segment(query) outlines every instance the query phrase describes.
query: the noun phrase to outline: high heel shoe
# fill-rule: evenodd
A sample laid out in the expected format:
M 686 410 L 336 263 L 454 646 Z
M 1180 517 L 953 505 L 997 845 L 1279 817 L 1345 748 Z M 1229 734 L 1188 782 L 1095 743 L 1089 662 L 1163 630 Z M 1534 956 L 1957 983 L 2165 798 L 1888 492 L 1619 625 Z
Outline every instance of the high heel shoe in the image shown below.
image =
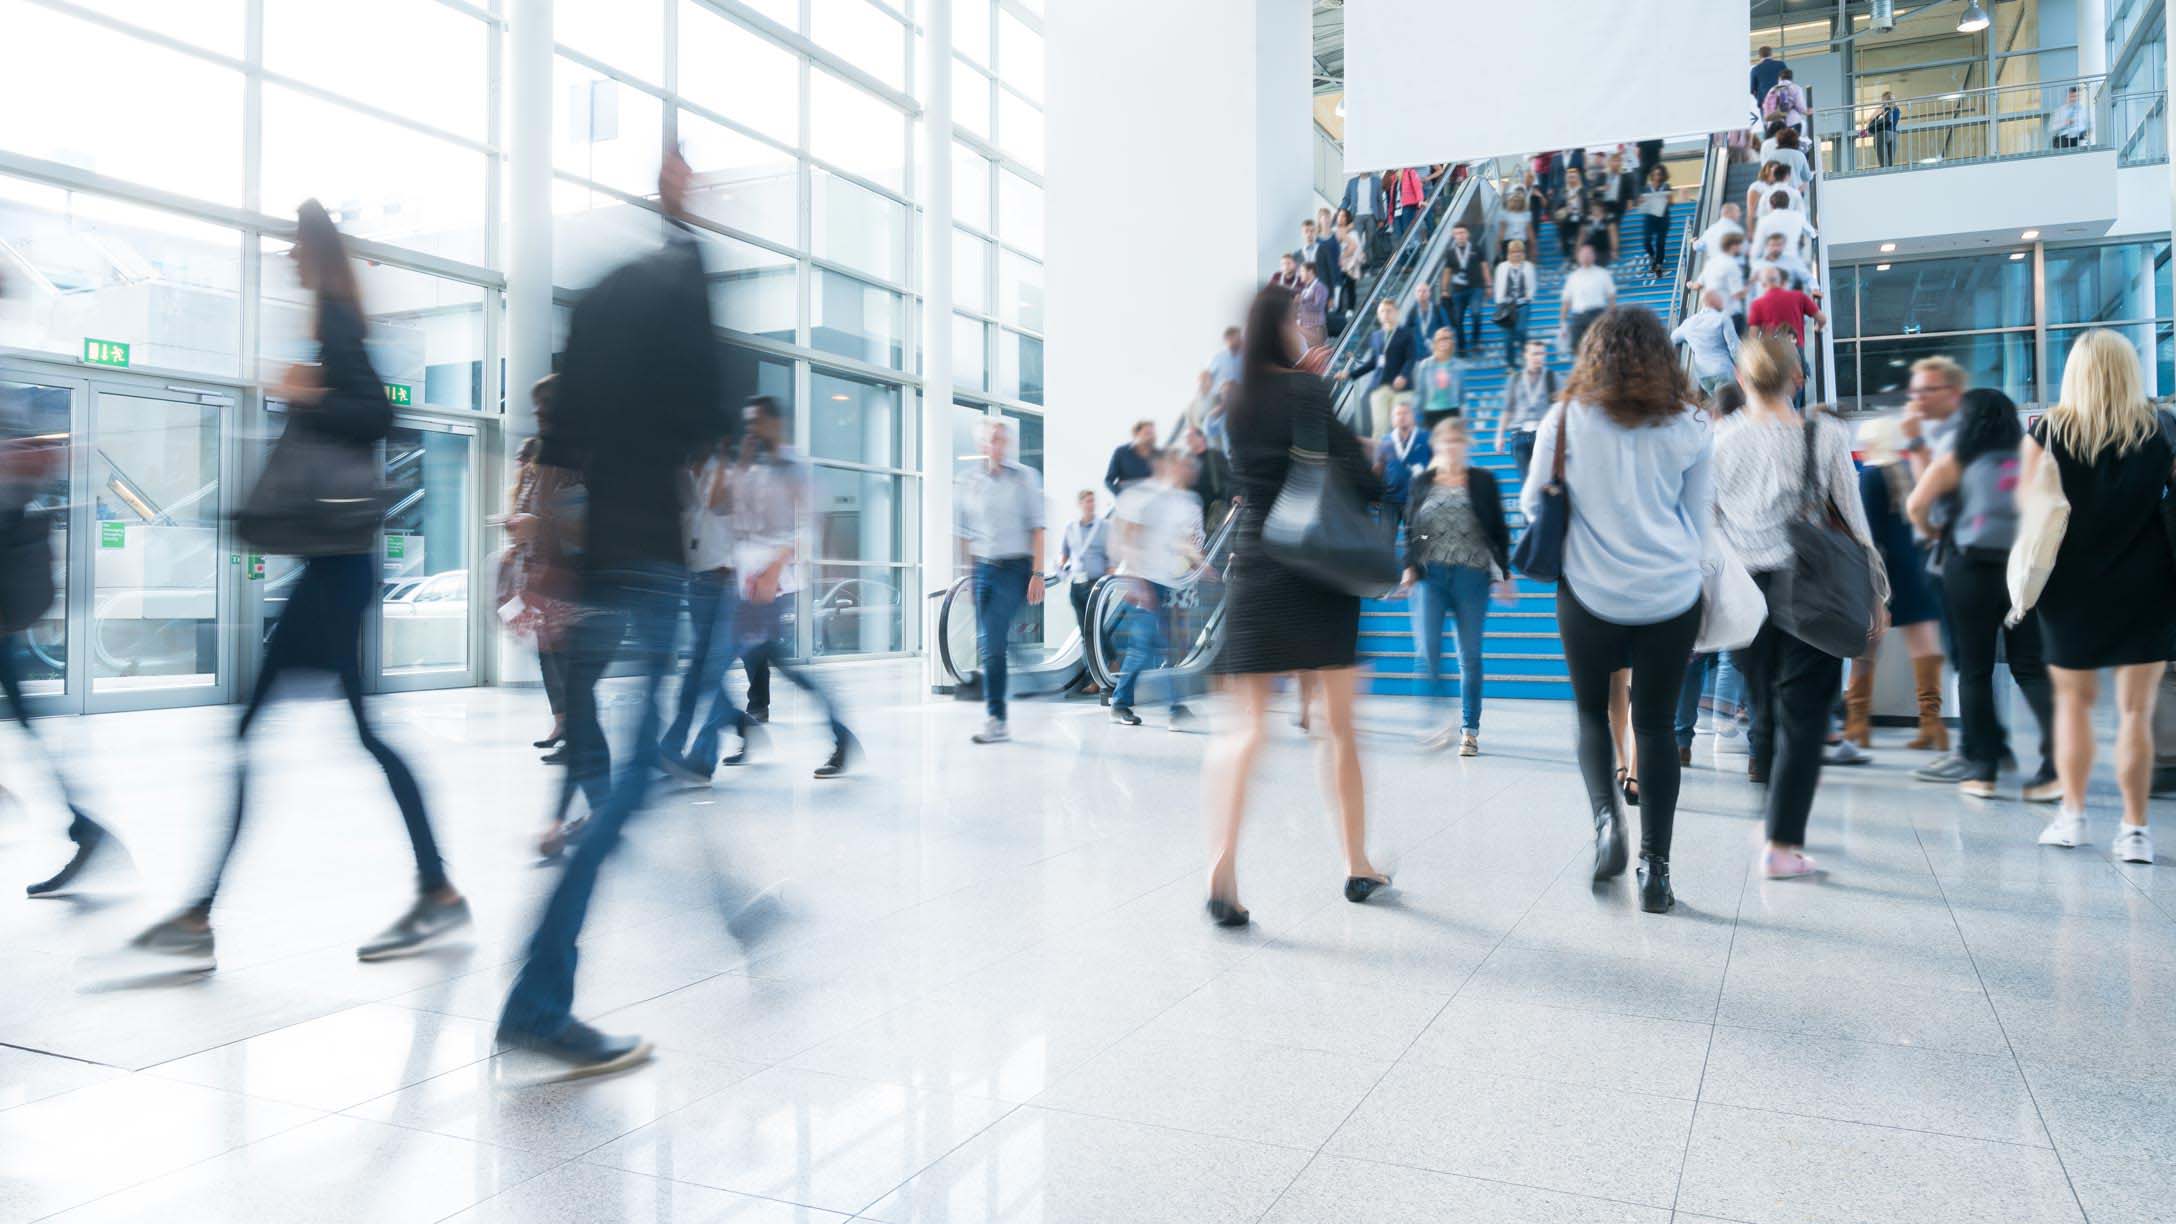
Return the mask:
M 1624 837 L 1624 824 L 1622 816 L 1614 802 L 1606 801 L 1594 811 L 1595 842 L 1593 880 L 1599 882 L 1621 875 L 1626 867 L 1628 854 Z
M 1650 913 L 1665 913 L 1674 906 L 1674 895 L 1669 878 L 1669 865 L 1667 859 L 1656 855 L 1642 854 L 1638 874 L 1641 910 Z
M 1391 879 L 1387 876 L 1354 876 L 1346 879 L 1343 890 L 1345 898 L 1350 902 L 1357 904 L 1366 902 L 1375 894 L 1391 886 Z
M 1220 927 L 1233 928 L 1247 926 L 1252 916 L 1249 911 L 1235 904 L 1212 897 L 1205 902 L 1205 909 L 1216 925 Z

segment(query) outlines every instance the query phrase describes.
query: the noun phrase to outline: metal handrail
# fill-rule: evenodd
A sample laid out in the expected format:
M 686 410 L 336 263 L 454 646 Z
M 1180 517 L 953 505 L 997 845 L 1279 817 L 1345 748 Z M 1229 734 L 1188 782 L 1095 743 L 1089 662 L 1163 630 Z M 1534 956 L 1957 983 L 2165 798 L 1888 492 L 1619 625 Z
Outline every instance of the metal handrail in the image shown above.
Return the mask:
M 2141 90 L 2114 94 L 2108 97 L 2109 130 L 2117 148 L 2119 166 L 2129 166 L 2159 163 L 2169 161 L 2165 118 L 2167 99 L 2167 90 Z
M 2111 127 L 2105 73 L 2006 85 L 1981 86 L 1892 101 L 1900 116 L 1893 130 L 1877 133 L 1868 128 L 1884 107 L 1878 100 L 1810 111 L 1812 130 L 1828 133 L 1821 161 L 1831 174 L 1844 176 L 2103 149 L 2109 147 L 2106 134 Z M 2087 130 L 2073 141 L 2053 133 L 2053 119 L 2073 86 L 2080 90 Z
M 1397 274 L 1412 269 L 1428 242 L 1441 227 L 1434 223 L 1452 210 L 1447 205 L 1479 178 L 1477 170 L 1471 167 L 1463 181 L 1454 182 L 1457 170 L 1455 166 L 1448 168 L 1423 207 L 1420 221 L 1411 226 L 1384 263 L 1365 298 L 1358 301 L 1324 369 L 1325 375 L 1346 368 L 1353 360 L 1361 338 L 1370 332 L 1379 304 L 1391 289 Z M 1396 291 L 1399 297 L 1406 296 L 1404 291 Z

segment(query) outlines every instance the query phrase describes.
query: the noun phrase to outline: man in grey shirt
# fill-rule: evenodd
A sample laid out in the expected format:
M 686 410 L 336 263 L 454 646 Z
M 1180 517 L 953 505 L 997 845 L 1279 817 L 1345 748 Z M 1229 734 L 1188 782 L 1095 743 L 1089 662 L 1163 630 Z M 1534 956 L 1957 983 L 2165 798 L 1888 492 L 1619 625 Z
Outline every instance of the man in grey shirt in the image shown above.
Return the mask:
M 987 424 L 982 442 L 983 459 L 958 478 L 955 496 L 958 530 L 972 562 L 972 589 L 987 716 L 983 729 L 972 737 L 975 743 L 1000 743 L 1010 740 L 1007 722 L 1007 652 L 1011 624 L 1023 604 L 1040 604 L 1043 597 L 1042 564 L 1045 520 L 1041 480 L 1035 472 L 1011 460 L 1012 438 L 1009 423 L 993 419 Z
M 1739 345 L 1737 332 L 1730 315 L 1724 310 L 1725 300 L 1718 290 L 1711 288 L 1702 293 L 1700 310 L 1680 323 L 1670 336 L 1673 342 L 1685 345 L 1692 354 L 1694 371 L 1703 395 L 1712 395 L 1717 387 L 1733 378 Z
M 1547 347 L 1543 341 L 1533 340 L 1525 344 L 1523 369 L 1511 378 L 1505 389 L 1504 403 L 1497 420 L 1496 446 L 1500 453 L 1504 448 L 1507 426 L 1511 431 L 1511 445 L 1518 472 L 1522 480 L 1529 467 L 1537 429 L 1560 390 L 1556 373 L 1546 368 Z
M 1061 539 L 1060 574 L 1069 583 L 1068 592 L 1077 623 L 1085 636 L 1088 625 L 1086 610 L 1093 583 L 1110 570 L 1107 543 L 1107 524 L 1096 516 L 1098 494 L 1092 489 L 1082 489 L 1078 495 L 1079 517 L 1067 523 Z

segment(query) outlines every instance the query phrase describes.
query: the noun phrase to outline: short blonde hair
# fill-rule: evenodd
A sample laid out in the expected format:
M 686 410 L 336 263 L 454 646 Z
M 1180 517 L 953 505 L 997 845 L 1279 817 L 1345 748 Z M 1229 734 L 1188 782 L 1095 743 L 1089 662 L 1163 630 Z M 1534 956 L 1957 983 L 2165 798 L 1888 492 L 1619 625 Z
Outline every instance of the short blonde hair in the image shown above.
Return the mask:
M 1787 394 L 1795 388 L 1801 365 L 1796 345 L 1784 336 L 1773 332 L 1757 331 L 1747 337 L 1740 346 L 1737 368 L 1741 385 L 1748 394 L 1772 397 Z
M 1946 385 L 1961 391 L 1966 387 L 1968 377 L 1963 367 L 1956 361 L 1945 355 L 1932 355 L 1917 360 L 1911 364 L 1910 370 L 1912 374 L 1927 373 L 1938 375 Z
M 2080 336 L 2070 351 L 2063 374 L 2059 402 L 2046 413 L 2047 435 L 2078 461 L 2091 463 L 2111 448 L 2120 455 L 2146 442 L 2158 431 L 2157 411 L 2144 394 L 2139 358 L 2131 343 L 2112 331 L 2095 328 Z

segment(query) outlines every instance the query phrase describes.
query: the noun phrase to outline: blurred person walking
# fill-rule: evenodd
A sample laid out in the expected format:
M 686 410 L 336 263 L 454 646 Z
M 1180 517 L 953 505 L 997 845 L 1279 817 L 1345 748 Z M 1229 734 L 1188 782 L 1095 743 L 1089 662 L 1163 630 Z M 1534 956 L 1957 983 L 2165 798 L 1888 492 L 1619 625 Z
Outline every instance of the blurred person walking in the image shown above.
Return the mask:
M 2113 848 L 2120 861 L 2150 865 L 2155 857 L 2146 817 L 2153 765 L 2151 729 L 2157 693 L 2168 661 L 2176 655 L 2176 542 L 2163 527 L 2164 499 L 2176 475 L 2176 425 L 2144 396 L 2138 357 L 2127 339 L 2111 331 L 2093 328 L 2075 342 L 2064 369 L 2060 400 L 2037 422 L 2021 446 L 2020 489 L 2033 489 L 2042 465 L 2053 464 L 2069 509 L 2068 525 L 2036 606 L 2054 689 L 2056 763 L 2062 789 L 2061 808 L 2037 839 L 2044 846 L 2073 847 L 2089 841 L 2086 801 L 2095 750 L 2092 721 L 2100 668 L 2114 668 L 2117 717 L 2114 758 L 2123 811 Z
M 1525 343 L 1524 364 L 1507 382 L 1502 406 L 1497 415 L 1495 447 L 1499 453 L 1504 452 L 1508 430 L 1515 474 L 1522 477 L 1531 465 L 1535 433 L 1559 394 L 1559 381 L 1555 371 L 1546 367 L 1547 347 L 1542 341 L 1530 340 Z
M 1442 639 L 1445 614 L 1453 619 L 1457 645 L 1461 719 L 1455 724 L 1445 720 L 1421 734 L 1424 748 L 1446 749 L 1456 734 L 1461 756 L 1477 756 L 1483 692 L 1483 641 L 1490 594 L 1510 598 L 1510 538 L 1497 482 L 1489 470 L 1469 465 L 1471 438 L 1462 420 L 1444 419 L 1431 431 L 1428 466 L 1412 479 L 1406 516 L 1405 582 L 1413 629 L 1427 679 L 1429 701 L 1439 720 L 1443 706 Z
M 1108 523 L 1097 515 L 1097 495 L 1093 489 L 1082 489 L 1077 497 L 1079 516 L 1065 525 L 1061 540 L 1058 575 L 1067 585 L 1069 602 L 1084 642 L 1091 631 L 1087 614 L 1088 602 L 1096 581 L 1109 572 L 1111 567 L 1108 542 Z M 1091 683 L 1090 692 L 1097 691 Z
M 1666 275 L 1665 256 L 1673 195 L 1666 168 L 1658 163 L 1647 168 L 1641 178 L 1644 185 L 1632 209 L 1641 216 L 1643 229 L 1643 248 L 1649 262 L 1649 276 L 1659 278 Z
M 1248 313 L 1243 395 L 1230 423 L 1234 469 L 1242 499 L 1227 604 L 1226 641 L 1213 666 L 1239 708 L 1222 727 L 1203 763 L 1203 792 L 1209 840 L 1207 912 L 1219 926 L 1241 926 L 1251 919 L 1238 897 L 1237 854 L 1249 781 L 1267 738 L 1268 707 L 1277 676 L 1296 672 L 1313 679 L 1326 723 L 1318 754 L 1318 776 L 1337 811 L 1347 900 L 1358 903 L 1390 883 L 1367 856 L 1364 782 L 1353 717 L 1357 681 L 1359 598 L 1324 586 L 1272 560 L 1263 550 L 1261 532 L 1286 478 L 1297 441 L 1325 439 L 1326 462 L 1367 501 L 1381 492 L 1361 442 L 1335 418 L 1327 385 L 1292 366 L 1302 353 L 1287 294 L 1270 289 L 1257 295 Z
M 1451 331 L 1470 350 L 1479 347 L 1483 318 L 1478 304 L 1491 287 L 1490 265 L 1478 244 L 1473 242 L 1467 226 L 1457 225 L 1452 228 L 1451 245 L 1445 256 L 1442 278 L 1444 288 L 1443 297 L 1449 306 Z M 1499 244 L 1500 251 L 1509 245 Z
M 1494 318 L 1504 336 L 1504 365 L 1507 370 L 1516 369 L 1520 349 L 1527 344 L 1526 327 L 1537 284 L 1535 268 L 1528 260 L 1524 243 L 1510 243 L 1507 248 L 1503 261 L 1496 266 L 1492 294 L 1495 310 Z
M 1223 521 L 1233 494 L 1233 479 L 1229 457 L 1220 450 L 1211 446 L 1206 431 L 1196 429 L 1187 431 L 1182 448 L 1191 463 L 1192 477 L 1191 490 L 1201 504 L 1201 519 L 1204 532 L 1211 531 Z
M 972 588 L 986 715 L 983 727 L 970 738 L 980 745 L 1010 741 L 1007 703 L 1008 657 L 1011 625 L 1023 605 L 1039 605 L 1043 598 L 1044 512 L 1042 486 L 1038 473 L 1014 461 L 1010 423 L 993 417 L 983 424 L 982 459 L 957 477 L 955 492 L 956 525 L 972 568 Z
M 1116 497 L 1129 485 L 1151 478 L 1153 458 L 1156 452 L 1154 421 L 1143 419 L 1133 425 L 1127 441 L 1114 449 L 1106 467 L 1103 486 Z
M 1618 779 L 1610 769 L 1617 754 L 1609 719 L 1614 676 L 1629 668 L 1629 723 L 1635 743 L 1641 824 L 1639 883 L 1641 909 L 1658 914 L 1674 906 L 1669 864 L 1681 773 L 1674 728 L 1677 702 L 1700 624 L 1702 567 L 1713 522 L 1712 435 L 1694 402 L 1660 319 L 1644 308 L 1614 306 L 1593 320 L 1558 409 L 1541 424 L 1520 502 L 1530 521 L 1540 512 L 1545 487 L 1562 482 L 1571 507 L 1558 590 L 1558 615 L 1578 720 L 1578 758 L 1596 838 L 1592 877 L 1599 882 L 1622 874 L 1628 857 Z
M 1127 648 L 1112 692 L 1111 719 L 1120 725 L 1139 726 L 1142 721 L 1135 709 L 1135 696 L 1143 671 L 1171 665 L 1176 591 L 1201 559 L 1201 503 L 1189 487 L 1195 476 L 1191 454 L 1175 449 L 1158 456 L 1156 476 L 1121 495 L 1113 512 L 1128 604 L 1122 623 Z M 1173 682 L 1170 695 L 1171 727 L 1183 730 L 1189 720 L 1181 689 Z
M 1382 483 L 1382 506 L 1387 517 L 1402 521 L 1411 483 L 1431 463 L 1431 444 L 1429 438 L 1415 427 L 1414 414 L 1410 404 L 1401 401 L 1392 409 L 1392 427 L 1375 443 L 1374 471 Z
M 1565 277 L 1562 288 L 1562 300 L 1565 317 L 1566 347 L 1576 363 L 1585 331 L 1616 301 L 1617 290 L 1610 270 L 1599 263 L 1599 252 L 1591 241 L 1579 246 L 1576 268 Z
M 1433 334 L 1429 354 L 1416 365 L 1414 380 L 1417 391 L 1419 415 L 1424 425 L 1431 429 L 1443 420 L 1462 416 L 1464 405 L 1464 370 L 1456 355 L 1456 335 L 1453 328 L 1440 328 Z
M 740 599 L 731 503 L 735 462 L 731 441 L 723 439 L 706 453 L 698 456 L 682 472 L 683 531 L 689 575 L 687 602 L 691 631 L 690 658 L 676 697 L 674 717 L 659 743 L 660 761 L 665 771 L 687 782 L 708 782 L 717 760 L 716 729 L 730 721 L 741 738 L 743 753 L 750 730 L 744 713 L 734 706 L 724 686 L 729 666 L 742 655 L 740 635 Z M 703 732 L 692 746 L 689 737 L 699 713 L 704 717 Z
M 1725 311 L 1726 297 L 1719 289 L 1707 288 L 1701 294 L 1700 309 L 1682 321 L 1669 337 L 1673 343 L 1684 345 L 1691 355 L 1694 375 L 1701 395 L 1708 396 L 1734 377 L 1739 344 L 1738 333 L 1730 315 Z
M 298 210 L 297 240 L 291 252 L 300 282 L 313 298 L 313 331 L 319 350 L 315 366 L 290 366 L 271 395 L 290 406 L 286 430 L 267 455 L 264 472 L 237 522 L 240 536 L 266 552 L 303 557 L 302 572 L 268 640 L 257 682 L 236 726 L 234 796 L 229 821 L 202 892 L 186 909 L 139 934 L 130 947 L 210 970 L 216 965 L 211 919 L 216 894 L 243 827 L 247 804 L 249 734 L 278 681 L 297 670 L 331 671 L 340 685 L 362 746 L 378 762 L 400 811 L 417 865 L 416 897 L 406 912 L 356 951 L 367 961 L 415 950 L 471 925 L 468 903 L 448 879 L 416 779 L 406 763 L 376 732 L 366 714 L 361 674 L 361 629 L 366 612 L 377 597 L 374 550 L 385 502 L 377 445 L 389 432 L 394 416 L 365 344 L 367 322 L 343 239 L 322 205 L 309 199 Z
M 1929 572 L 1928 550 L 1916 537 L 1904 513 L 1913 482 L 1892 422 L 1877 419 L 1866 423 L 1858 432 L 1860 502 L 1890 579 L 1889 618 L 1890 629 L 1903 631 L 1911 659 L 1917 700 L 1918 732 L 1908 747 L 1949 752 L 1949 733 L 1942 716 L 1942 679 L 1944 659 L 1940 633 L 1941 595 Z M 1874 681 L 1882 639 L 1877 639 L 1850 665 L 1843 741 L 1859 750 L 1870 747 Z M 1830 763 L 1861 764 L 1865 755 L 1839 745 Z

